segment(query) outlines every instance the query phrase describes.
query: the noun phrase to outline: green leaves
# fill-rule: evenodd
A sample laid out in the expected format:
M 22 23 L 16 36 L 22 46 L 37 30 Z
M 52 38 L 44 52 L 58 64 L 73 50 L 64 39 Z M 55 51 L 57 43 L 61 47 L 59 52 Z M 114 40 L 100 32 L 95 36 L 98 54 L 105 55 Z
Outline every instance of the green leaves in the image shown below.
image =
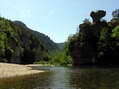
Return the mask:
M 100 33 L 100 39 L 98 39 L 103 41 L 104 39 L 105 41 L 108 36 L 108 27 L 107 29 L 106 27 L 102 29 Z
M 58 52 L 53 55 L 55 56 L 52 56 L 51 64 L 52 63 L 58 65 L 64 65 L 65 66 L 72 63 L 71 57 L 65 54 L 67 53 L 64 52 Z
M 119 38 L 119 26 L 117 26 L 112 30 L 112 34 L 111 37 L 114 38 Z
M 119 18 L 119 9 L 116 9 L 116 10 L 112 12 L 113 19 L 114 18 Z
M 6 59 L 10 61 L 7 62 L 14 62 L 10 60 L 12 59 L 14 59 L 14 61 L 16 64 L 18 60 L 20 62 L 18 63 L 23 63 L 23 65 L 25 61 L 26 65 L 28 63 L 32 63 L 37 59 L 42 59 L 47 56 L 43 54 L 47 53 L 45 48 L 44 48 L 42 43 L 40 42 L 39 38 L 32 34 L 32 31 L 30 30 L 26 27 L 22 27 L 22 25 L 18 25 L 11 21 L 4 18 L 1 18 L 0 16 L 0 57 L 4 57 Z
M 103 12 L 97 11 L 99 12 L 92 12 L 91 17 L 92 15 L 94 23 L 89 23 L 87 20 L 83 22 L 85 23 L 79 25 L 79 27 L 80 31 L 72 36 L 71 36 L 67 42 L 67 48 L 66 50 L 69 56 L 70 55 L 72 57 L 74 65 L 78 66 L 82 64 L 98 64 L 96 63 L 106 64 L 119 63 L 119 61 L 117 59 L 119 58 L 118 53 L 119 55 L 119 19 L 119 10 L 113 13 L 113 14 L 116 18 L 107 23 L 106 21 L 100 21 L 101 15 L 105 15 L 105 12 L 101 11 Z M 114 60 L 115 58 L 115 62 Z

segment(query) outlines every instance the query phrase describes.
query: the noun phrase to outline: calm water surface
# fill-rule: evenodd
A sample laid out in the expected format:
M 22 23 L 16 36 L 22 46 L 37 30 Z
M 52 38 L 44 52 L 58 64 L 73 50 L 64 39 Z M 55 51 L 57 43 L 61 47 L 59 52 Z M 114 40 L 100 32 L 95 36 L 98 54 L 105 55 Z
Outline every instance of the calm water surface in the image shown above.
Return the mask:
M 43 67 L 35 66 L 37 67 L 33 67 L 33 69 L 45 70 L 46 72 L 35 75 L 26 76 L 10 78 L 6 79 L 1 79 L 0 82 L 0 89 L 119 89 L 119 68 L 81 68 L 63 67 Z

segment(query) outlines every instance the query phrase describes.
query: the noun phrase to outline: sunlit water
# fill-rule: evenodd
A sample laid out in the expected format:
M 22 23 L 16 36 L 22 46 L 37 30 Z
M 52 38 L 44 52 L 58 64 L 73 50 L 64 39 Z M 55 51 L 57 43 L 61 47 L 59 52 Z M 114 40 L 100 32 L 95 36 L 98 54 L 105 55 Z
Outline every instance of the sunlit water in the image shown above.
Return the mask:
M 35 75 L 26 76 L 10 78 L 6 79 L 1 79 L 0 82 L 0 89 L 119 89 L 119 68 L 81 68 L 63 67 L 37 67 L 39 66 L 32 68 L 34 69 L 45 70 L 46 72 Z

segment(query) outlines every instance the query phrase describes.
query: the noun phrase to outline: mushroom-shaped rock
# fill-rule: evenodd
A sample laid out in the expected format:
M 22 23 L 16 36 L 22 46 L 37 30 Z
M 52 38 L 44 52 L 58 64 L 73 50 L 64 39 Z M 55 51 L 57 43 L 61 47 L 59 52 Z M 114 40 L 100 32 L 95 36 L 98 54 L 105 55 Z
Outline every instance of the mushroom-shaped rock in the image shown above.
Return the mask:
M 102 17 L 103 18 L 106 14 L 106 11 L 102 10 L 99 10 L 95 12 L 93 10 L 90 15 L 92 17 L 93 21 L 93 23 L 97 23 L 95 24 L 102 22 L 100 21 Z

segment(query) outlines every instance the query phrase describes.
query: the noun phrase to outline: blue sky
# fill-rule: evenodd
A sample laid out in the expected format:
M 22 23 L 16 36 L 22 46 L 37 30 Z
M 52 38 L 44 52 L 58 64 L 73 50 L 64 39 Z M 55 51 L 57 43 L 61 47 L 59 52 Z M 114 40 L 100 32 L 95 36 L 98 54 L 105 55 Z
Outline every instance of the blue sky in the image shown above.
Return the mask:
M 98 10 L 103 9 L 107 11 L 107 16 L 104 18 L 108 20 L 111 19 L 111 15 L 112 11 L 119 8 L 119 1 L 117 0 L 0 0 L 0 15 L 11 20 L 19 20 L 25 23 L 28 27 L 33 29 L 34 30 L 41 32 L 47 35 L 53 40 L 56 42 L 63 42 L 67 40 L 68 36 L 75 33 L 77 28 L 78 24 L 81 24 L 84 19 L 87 18 L 91 19 L 89 15 L 92 10 Z

